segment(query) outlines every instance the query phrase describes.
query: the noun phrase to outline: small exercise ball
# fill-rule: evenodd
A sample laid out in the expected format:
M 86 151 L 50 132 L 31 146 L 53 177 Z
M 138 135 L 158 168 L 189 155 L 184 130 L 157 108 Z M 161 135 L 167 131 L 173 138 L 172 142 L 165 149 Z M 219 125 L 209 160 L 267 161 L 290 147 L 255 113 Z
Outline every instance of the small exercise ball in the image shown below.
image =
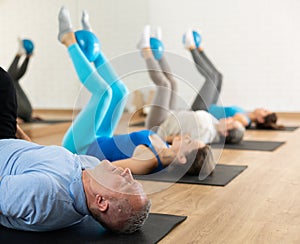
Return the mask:
M 32 54 L 34 49 L 34 45 L 32 41 L 28 39 L 23 39 L 23 46 L 26 52 L 26 54 Z
M 202 40 L 201 36 L 198 32 L 194 31 L 193 30 L 193 34 L 195 45 L 198 49 L 199 48 L 201 44 Z
M 92 62 L 97 58 L 100 53 L 100 43 L 98 39 L 95 34 L 90 31 L 86 30 L 80 30 L 75 32 L 75 36 L 78 44 L 81 49 L 89 61 Z
M 159 39 L 152 37 L 150 39 L 150 45 L 153 55 L 154 56 L 156 60 L 160 60 L 162 57 L 164 51 L 164 47 L 162 42 Z

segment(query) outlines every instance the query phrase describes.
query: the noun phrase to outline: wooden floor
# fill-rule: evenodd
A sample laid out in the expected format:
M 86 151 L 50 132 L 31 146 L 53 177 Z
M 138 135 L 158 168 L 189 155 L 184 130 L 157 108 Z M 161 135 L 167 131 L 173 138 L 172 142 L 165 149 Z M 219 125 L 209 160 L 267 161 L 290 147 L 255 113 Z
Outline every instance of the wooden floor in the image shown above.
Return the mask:
M 293 132 L 266 131 L 247 131 L 244 139 L 260 140 L 287 141 L 284 145 L 272 152 L 224 150 L 218 163 L 229 164 L 248 165 L 247 169 L 225 187 L 219 187 L 184 184 L 174 184 L 159 192 L 149 194 L 152 201 L 152 212 L 180 215 L 185 215 L 189 217 L 159 243 L 226 243 L 230 244 L 239 243 L 300 243 L 300 129 Z M 63 123 L 52 125 L 39 124 L 31 125 L 25 124 L 21 126 L 33 137 L 36 142 L 47 145 L 52 144 L 59 145 L 65 131 L 70 123 Z M 288 125 L 300 125 L 300 114 L 289 114 L 281 113 L 279 122 Z M 140 127 L 134 128 L 128 128 L 130 116 L 125 114 L 118 128 L 117 134 L 140 129 Z M 71 117 L 71 113 L 61 115 L 55 114 L 56 118 L 67 116 Z

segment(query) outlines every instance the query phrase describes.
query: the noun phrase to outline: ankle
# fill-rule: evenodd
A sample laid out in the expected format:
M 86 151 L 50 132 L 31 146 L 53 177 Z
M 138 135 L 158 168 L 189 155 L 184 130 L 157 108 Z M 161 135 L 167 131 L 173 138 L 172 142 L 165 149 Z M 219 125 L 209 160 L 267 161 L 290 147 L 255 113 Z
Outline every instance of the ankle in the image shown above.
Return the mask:
M 149 59 L 153 58 L 153 56 L 152 51 L 150 47 L 146 47 L 148 48 L 143 48 L 142 50 L 142 54 L 144 58 L 145 59 Z
M 68 47 L 73 44 L 76 43 L 76 38 L 74 32 L 69 32 L 65 34 L 61 37 L 61 41 L 63 45 L 64 44 L 67 48 Z

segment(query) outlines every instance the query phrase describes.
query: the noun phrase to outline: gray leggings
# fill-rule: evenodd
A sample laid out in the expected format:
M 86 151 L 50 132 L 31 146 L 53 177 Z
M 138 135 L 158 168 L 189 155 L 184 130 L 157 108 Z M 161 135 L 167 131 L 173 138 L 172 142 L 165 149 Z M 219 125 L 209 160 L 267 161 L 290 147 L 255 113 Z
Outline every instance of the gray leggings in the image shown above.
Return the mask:
M 160 125 L 167 117 L 170 113 L 170 110 L 176 109 L 177 80 L 175 79 L 169 66 L 165 58 L 163 56 L 159 62 L 158 62 L 153 58 L 146 59 L 147 68 L 152 81 L 156 84 L 157 88 L 150 111 L 146 119 L 146 128 L 156 131 Z M 206 56 L 203 51 L 199 51 L 195 49 L 191 50 L 196 66 L 199 71 L 206 79 L 204 85 L 200 89 L 192 105 L 192 111 L 201 110 L 208 110 L 208 107 L 212 104 L 217 103 L 221 89 L 222 81 L 222 74 L 218 72 Z
M 152 80 L 156 86 L 156 92 L 153 99 L 151 108 L 149 113 L 146 119 L 146 128 L 150 129 L 154 131 L 157 131 L 159 125 L 165 120 L 168 115 L 170 110 L 175 109 L 176 103 L 176 98 L 175 98 L 177 91 L 177 80 L 173 77 L 172 72 L 165 58 L 163 56 L 158 63 L 154 58 L 146 59 L 146 62 L 149 74 Z
M 18 63 L 20 59 L 20 56 L 16 55 L 13 61 L 8 70 L 8 72 L 10 75 L 13 81 L 14 87 L 15 87 L 18 106 L 17 111 L 18 116 L 26 122 L 30 122 L 32 119 L 32 107 L 30 102 L 19 82 L 20 78 L 25 74 L 30 58 L 30 56 L 26 56 L 26 57 L 23 62 L 19 67 Z
M 205 83 L 197 94 L 195 99 L 191 107 L 193 111 L 200 110 L 208 110 L 209 106 L 213 104 L 216 104 L 219 98 L 219 95 L 221 91 L 222 81 L 223 78 L 221 73 L 218 71 L 207 57 L 204 52 L 196 49 L 192 49 L 191 53 L 195 63 L 198 70 L 205 78 Z

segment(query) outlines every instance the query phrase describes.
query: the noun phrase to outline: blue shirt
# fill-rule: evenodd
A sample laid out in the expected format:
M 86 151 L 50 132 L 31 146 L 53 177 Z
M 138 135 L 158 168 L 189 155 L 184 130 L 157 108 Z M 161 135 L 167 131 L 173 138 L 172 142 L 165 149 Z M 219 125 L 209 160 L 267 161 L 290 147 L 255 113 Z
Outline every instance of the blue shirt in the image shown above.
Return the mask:
M 150 130 L 144 130 L 140 131 L 134 132 L 128 134 L 117 135 L 112 137 L 107 137 L 105 136 L 97 138 L 97 140 L 91 144 L 86 154 L 96 157 L 100 160 L 106 159 L 112 162 L 118 160 L 130 158 L 132 156 L 135 149 L 138 145 L 144 145 L 148 147 L 155 154 L 158 161 L 158 165 L 151 173 L 159 171 L 163 169 L 163 166 L 154 147 L 153 146 L 149 137 L 155 133 Z
M 67 227 L 75 224 L 83 220 L 89 213 L 87 206 L 81 177 L 84 166 L 81 161 L 79 156 L 71 153 L 62 147 L 56 146 L 43 146 L 22 140 L 12 139 L 0 140 L 0 213 L 0 224 L 9 228 L 34 231 L 47 231 Z
M 247 117 L 249 125 L 251 122 L 250 118 L 248 117 L 246 111 L 240 107 L 236 106 L 229 106 L 225 107 L 223 106 L 219 106 L 214 104 L 209 107 L 208 112 L 214 116 L 214 117 L 218 119 L 218 120 L 223 118 L 232 117 L 236 114 L 241 113 L 239 114 L 243 114 Z

